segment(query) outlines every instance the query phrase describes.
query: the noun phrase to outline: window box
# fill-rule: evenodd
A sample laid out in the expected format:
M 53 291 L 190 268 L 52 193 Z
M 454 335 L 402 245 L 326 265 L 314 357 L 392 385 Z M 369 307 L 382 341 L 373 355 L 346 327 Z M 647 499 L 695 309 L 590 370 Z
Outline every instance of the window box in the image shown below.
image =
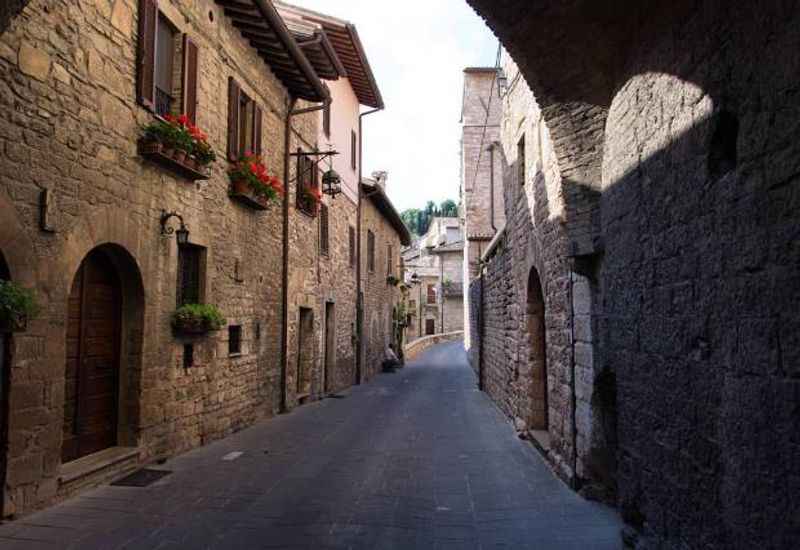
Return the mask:
M 218 331 L 225 325 L 226 321 L 218 309 L 214 305 L 192 304 L 187 304 L 180 307 L 173 313 L 171 323 L 174 331 L 177 336 L 201 336 L 212 331 Z
M 231 198 L 244 205 L 257 210 L 267 210 L 270 200 L 265 196 L 261 195 L 256 195 L 251 189 L 248 183 L 244 180 L 235 180 L 231 182 L 231 189 L 229 194 Z
M 139 154 L 143 157 L 165 168 L 190 181 L 207 180 L 209 177 L 206 171 L 199 168 L 196 160 L 192 157 L 187 156 L 185 151 L 176 149 L 166 148 L 161 142 L 149 141 L 142 139 L 139 143 Z

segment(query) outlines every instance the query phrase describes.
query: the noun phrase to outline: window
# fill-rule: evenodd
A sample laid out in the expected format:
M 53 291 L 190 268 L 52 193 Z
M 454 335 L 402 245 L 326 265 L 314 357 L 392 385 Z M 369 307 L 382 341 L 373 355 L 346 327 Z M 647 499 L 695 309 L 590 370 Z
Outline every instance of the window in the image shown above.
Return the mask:
M 183 348 L 183 368 L 190 368 L 194 366 L 194 348 L 193 344 L 185 344 Z
M 185 113 L 194 124 L 196 120 L 198 83 L 199 50 L 197 45 L 185 34 L 182 41 L 176 28 L 158 9 L 156 0 L 140 0 L 138 43 L 137 99 L 140 104 L 160 116 L 171 114 Z M 182 58 L 182 75 L 177 75 L 176 64 L 180 63 Z M 180 105 L 176 100 L 179 96 L 181 100 Z
M 434 335 L 435 333 L 435 320 L 433 319 L 426 319 L 425 330 L 426 335 Z
M 368 270 L 373 273 L 375 269 L 375 241 L 374 234 L 368 230 L 367 235 L 367 256 Z
M 393 248 L 391 244 L 387 246 L 387 275 L 391 275 L 393 272 L 392 266 Z
M 228 156 L 231 161 L 237 161 L 248 151 L 260 156 L 262 150 L 262 110 L 253 100 L 242 91 L 238 83 L 233 78 L 229 78 L 228 127 Z
M 427 288 L 427 303 L 430 304 L 436 304 L 436 294 L 435 285 L 428 285 Z
M 323 112 L 323 127 L 324 133 L 326 137 L 330 138 L 331 134 L 331 104 L 327 104 Z
M 349 229 L 349 263 L 350 267 L 355 267 L 356 261 L 356 236 L 354 227 L 350 226 Z
M 297 208 L 310 215 L 315 215 L 317 211 L 318 200 L 313 196 L 312 192 L 318 192 L 319 186 L 319 182 L 318 171 L 314 162 L 310 157 L 297 155 L 297 185 L 296 202 Z M 299 148 L 298 153 L 302 152 Z
M 524 133 L 517 145 L 517 161 L 518 165 L 517 168 L 519 181 L 520 185 L 525 185 L 526 181 L 526 169 L 525 146 L 525 137 Z
M 155 110 L 157 114 L 162 116 L 173 113 L 173 68 L 175 52 L 175 37 L 176 33 L 174 29 L 164 16 L 159 14 L 157 22 L 157 33 L 155 59 Z
M 358 152 L 357 149 L 357 135 L 355 131 L 351 131 L 351 167 L 353 170 L 357 169 Z
M 708 162 L 709 173 L 712 178 L 717 179 L 737 168 L 739 121 L 735 114 L 729 111 L 723 110 L 714 117 L 714 130 L 711 138 Z
M 320 253 L 325 256 L 329 256 L 329 229 L 328 208 L 325 204 L 320 204 Z
M 228 341 L 229 355 L 240 355 L 242 352 L 242 327 L 233 325 L 228 327 L 228 334 L 229 338 Z
M 183 245 L 178 247 L 178 270 L 177 293 L 177 307 L 184 305 L 202 303 L 202 298 L 201 294 L 202 286 L 202 282 L 201 277 L 204 251 L 203 247 L 192 245 Z

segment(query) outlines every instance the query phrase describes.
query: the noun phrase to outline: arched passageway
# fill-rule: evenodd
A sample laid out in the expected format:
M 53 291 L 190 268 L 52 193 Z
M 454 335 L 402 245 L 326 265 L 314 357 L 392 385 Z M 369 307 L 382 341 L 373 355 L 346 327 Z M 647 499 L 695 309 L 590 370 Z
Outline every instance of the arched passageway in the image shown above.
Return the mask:
M 90 251 L 81 263 L 73 279 L 68 300 L 65 369 L 64 413 L 62 436 L 62 462 L 66 463 L 113 446 L 133 444 L 132 425 L 137 415 L 138 407 L 135 399 L 141 353 L 143 313 L 143 295 L 140 276 L 134 261 L 123 248 L 114 245 L 104 245 Z
M 527 291 L 526 324 L 529 345 L 528 354 L 531 376 L 531 420 L 530 425 L 533 430 L 542 431 L 548 431 L 548 403 L 545 310 L 545 302 L 540 278 L 536 269 L 532 267 L 529 273 Z
M 8 395 L 10 376 L 10 353 L 9 336 L 0 330 L 0 512 L 2 509 L 2 503 L 4 500 L 4 492 L 6 476 L 6 470 L 8 431 L 8 422 L 9 402 Z M 10 273 L 2 251 L 0 249 L 0 280 L 10 280 Z

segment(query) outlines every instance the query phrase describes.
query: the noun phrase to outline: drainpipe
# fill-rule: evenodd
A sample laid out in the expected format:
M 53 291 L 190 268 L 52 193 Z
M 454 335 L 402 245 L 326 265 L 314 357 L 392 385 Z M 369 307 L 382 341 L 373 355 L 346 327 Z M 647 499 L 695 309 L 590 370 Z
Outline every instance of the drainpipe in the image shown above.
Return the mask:
M 288 309 L 289 297 L 289 184 L 291 133 L 291 121 L 294 116 L 309 113 L 326 108 L 332 100 L 328 96 L 321 105 L 295 110 L 297 98 L 290 97 L 285 121 L 284 138 L 284 165 L 283 169 L 284 183 L 282 241 L 282 296 L 281 319 L 282 332 L 280 354 L 280 385 L 281 391 L 279 412 L 283 413 L 287 412 L 287 390 L 286 386 L 288 367 L 288 323 L 289 313 Z
M 362 225 L 362 191 L 361 186 L 363 175 L 362 171 L 363 167 L 363 117 L 380 111 L 384 108 L 380 107 L 359 114 L 358 135 L 358 168 L 357 195 L 358 196 L 357 207 L 356 250 L 356 349 L 356 385 L 360 385 L 362 380 L 363 321 L 364 307 L 362 296 L 362 279 L 361 275 L 362 259 L 361 241 Z
M 495 164 L 495 151 L 496 143 L 492 143 L 488 148 L 490 155 L 490 221 L 493 234 L 497 234 L 497 229 L 495 225 L 495 204 L 494 200 L 495 182 L 495 174 L 494 170 Z

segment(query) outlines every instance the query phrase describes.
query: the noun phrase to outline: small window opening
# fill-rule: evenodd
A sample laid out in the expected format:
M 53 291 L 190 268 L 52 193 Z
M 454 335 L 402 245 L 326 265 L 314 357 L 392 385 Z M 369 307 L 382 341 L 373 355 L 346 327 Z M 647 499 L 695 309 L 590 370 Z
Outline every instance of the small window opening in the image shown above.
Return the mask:
M 737 148 L 738 142 L 739 122 L 737 116 L 731 112 L 723 110 L 715 118 L 713 133 L 711 139 L 708 164 L 710 176 L 716 179 L 736 169 L 738 158 Z
M 183 368 L 190 368 L 194 366 L 194 346 L 191 344 L 186 344 L 183 348 Z
M 229 345 L 229 355 L 238 355 L 242 353 L 242 327 L 233 325 L 228 327 Z
M 261 326 L 260 322 L 256 322 L 254 326 L 254 337 L 256 341 L 260 340 L 261 336 Z

